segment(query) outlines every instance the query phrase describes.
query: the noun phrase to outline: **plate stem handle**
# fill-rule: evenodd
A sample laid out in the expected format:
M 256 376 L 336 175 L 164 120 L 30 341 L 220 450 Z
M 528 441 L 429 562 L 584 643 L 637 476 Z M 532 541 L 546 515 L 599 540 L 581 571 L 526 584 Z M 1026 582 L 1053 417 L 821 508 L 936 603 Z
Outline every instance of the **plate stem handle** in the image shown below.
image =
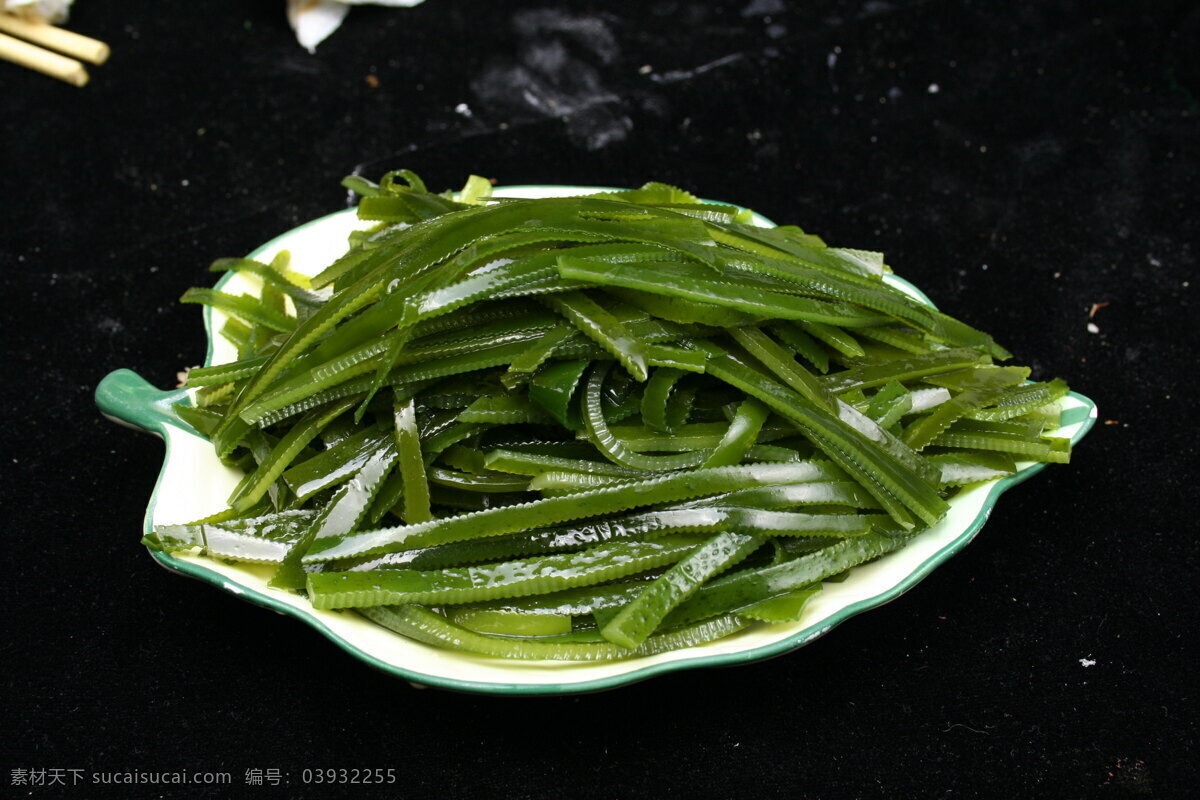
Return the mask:
M 110 373 L 102 379 L 95 392 L 95 401 L 102 414 L 109 419 L 125 426 L 163 436 L 167 425 L 185 428 L 169 407 L 187 395 L 185 390 L 162 391 L 154 387 L 133 370 L 120 369 Z

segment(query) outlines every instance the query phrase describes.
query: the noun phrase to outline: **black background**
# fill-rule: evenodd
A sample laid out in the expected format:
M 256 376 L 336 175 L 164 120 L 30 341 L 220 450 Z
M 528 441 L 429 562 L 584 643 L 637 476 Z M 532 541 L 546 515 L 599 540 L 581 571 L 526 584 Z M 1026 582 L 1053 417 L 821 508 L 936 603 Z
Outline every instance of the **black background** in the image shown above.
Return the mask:
M 115 55 L 82 90 L 0 63 L 0 231 L 4 676 L 0 786 L 33 796 L 97 796 L 96 788 L 10 788 L 11 769 L 230 770 L 241 796 L 333 796 L 299 785 L 307 767 L 395 767 L 397 797 L 1184 797 L 1196 782 L 1196 659 L 1196 292 L 1200 13 L 1192 3 L 778 2 L 509 3 L 432 0 L 410 11 L 359 7 L 314 56 L 294 43 L 280 1 L 169 3 L 81 0 L 70 26 L 111 43 Z M 161 443 L 102 421 L 91 395 L 107 371 L 130 366 L 163 388 L 205 353 L 199 311 L 176 303 L 185 287 L 210 283 L 207 265 L 347 203 L 339 178 L 404 166 L 418 171 L 435 190 L 459 185 L 471 171 L 508 183 L 635 185 L 652 178 L 748 206 L 843 245 L 878 250 L 946 310 L 991 332 L 1041 377 L 1061 376 L 1098 403 L 1101 420 L 1073 457 L 1006 495 L 977 541 L 897 602 L 855 618 L 801 651 L 755 666 L 674 674 L 605 694 L 536 700 L 420 691 L 355 661 L 302 625 L 154 567 L 138 543 L 142 513 L 161 460 Z M 249 768 L 288 772 L 287 790 L 240 786 Z

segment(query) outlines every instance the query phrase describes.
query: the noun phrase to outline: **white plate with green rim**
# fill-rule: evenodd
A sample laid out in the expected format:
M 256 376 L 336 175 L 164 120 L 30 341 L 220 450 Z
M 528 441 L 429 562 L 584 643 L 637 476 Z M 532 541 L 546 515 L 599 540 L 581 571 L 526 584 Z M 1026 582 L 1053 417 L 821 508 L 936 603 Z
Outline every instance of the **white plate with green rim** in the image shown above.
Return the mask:
M 556 694 L 607 690 L 675 670 L 741 664 L 784 654 L 820 637 L 845 620 L 900 596 L 975 538 L 1001 494 L 1044 468 L 1044 464 L 1023 462 L 1015 475 L 958 492 L 944 520 L 915 537 L 906 547 L 857 568 L 841 583 L 829 583 L 809 602 L 798 622 L 774 625 L 757 624 L 731 636 L 696 647 L 645 657 L 602 663 L 510 661 L 441 649 L 399 636 L 350 611 L 315 610 L 303 596 L 267 586 L 274 567 L 227 562 L 196 555 L 148 552 L 162 566 L 305 622 L 347 652 L 369 664 L 418 685 L 495 694 Z M 163 437 L 166 449 L 164 463 L 146 510 L 143 533 L 149 533 L 154 525 L 188 522 L 219 511 L 242 474 L 221 464 L 209 443 L 176 418 L 170 406 L 190 400 L 189 390 L 159 391 L 131 370 L 118 370 L 105 377 L 95 392 L 97 405 L 109 419 Z M 301 225 L 258 248 L 248 257 L 268 262 L 281 250 L 290 250 L 293 270 L 314 275 L 345 251 L 348 233 L 363 226 L 351 208 Z M 1096 408 L 1090 399 L 1073 392 L 1062 400 L 1062 427 L 1054 433 L 1078 443 L 1096 422 Z M 206 306 L 203 315 L 210 343 L 205 365 L 224 363 L 237 357 L 232 345 L 215 335 L 225 315 Z M 608 190 L 601 187 L 518 186 L 495 189 L 499 197 L 538 197 L 576 195 Z M 228 273 L 216 286 L 231 293 L 259 291 L 256 276 Z M 925 294 L 891 274 L 885 279 L 932 306 Z M 772 222 L 756 215 L 758 225 L 773 226 Z

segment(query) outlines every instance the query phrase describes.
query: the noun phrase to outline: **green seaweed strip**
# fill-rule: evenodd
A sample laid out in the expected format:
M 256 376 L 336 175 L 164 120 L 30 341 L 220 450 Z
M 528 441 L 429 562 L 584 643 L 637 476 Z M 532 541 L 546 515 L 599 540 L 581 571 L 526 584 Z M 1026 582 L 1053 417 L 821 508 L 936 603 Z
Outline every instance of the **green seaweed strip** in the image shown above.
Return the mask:
M 208 269 L 214 272 L 231 271 L 252 273 L 263 280 L 264 284 L 275 288 L 291 298 L 299 311 L 306 307 L 310 312 L 325 302 L 323 297 L 305 289 L 288 279 L 284 271 L 286 267 L 286 259 L 278 266 L 242 258 L 224 258 L 215 260 Z M 287 252 L 282 250 L 281 255 Z
M 719 355 L 720 349 L 710 343 L 703 343 L 710 354 L 709 373 L 761 400 L 780 414 L 798 423 L 803 433 L 868 490 L 900 525 L 909 528 L 914 525 L 909 510 L 928 524 L 932 524 L 943 515 L 948 507 L 931 485 L 902 466 L 859 431 L 815 407 L 796 392 L 775 382 L 727 355 Z M 841 409 L 844 415 L 849 407 L 843 404 Z
M 878 423 L 894 406 L 898 399 L 908 394 L 908 390 L 899 381 L 890 381 L 884 385 L 871 397 L 866 411 L 867 415 Z M 908 405 L 911 409 L 911 398 Z
M 228 317 L 221 328 L 221 335 L 236 347 L 240 359 L 250 357 L 255 354 L 250 352 L 250 338 L 251 330 L 249 325 L 235 317 Z
M 753 445 L 745 451 L 745 460 L 752 461 L 768 462 L 775 461 L 798 461 L 805 460 L 813 455 L 814 449 L 807 445 L 801 449 L 795 449 L 790 446 L 762 445 Z
M 395 607 L 365 608 L 360 612 L 376 623 L 415 640 L 451 649 L 510 659 L 541 660 L 607 661 L 651 655 L 700 644 L 727 636 L 747 626 L 746 622 L 733 615 L 726 615 L 651 637 L 634 651 L 608 642 L 565 642 L 547 641 L 555 637 L 542 637 L 531 639 L 477 633 L 456 625 L 434 612 L 417 605 Z
M 394 411 L 394 434 L 398 457 L 398 468 L 403 484 L 403 508 L 402 517 L 407 524 L 423 523 L 431 519 L 429 486 L 426 476 L 419 433 L 417 428 L 414 402 L 411 398 L 404 403 L 397 402 Z
M 411 304 L 406 304 L 399 323 L 399 330 L 395 332 L 387 349 L 375 370 L 375 376 L 355 412 L 354 419 L 356 423 L 360 422 L 371 401 L 384 386 L 391 371 L 399 362 L 400 357 L 412 334 L 411 321 Z
M 343 535 L 355 529 L 367 513 L 373 499 L 380 489 L 396 457 L 395 451 L 381 448 L 362 468 L 321 510 L 301 537 L 290 546 L 279 568 L 269 582 L 272 587 L 297 591 L 304 589 L 306 585 L 306 575 L 301 565 L 301 558 L 308 546 L 315 538 L 336 535 Z
M 796 238 L 788 226 L 777 228 L 764 228 L 743 224 L 728 224 L 720 227 L 709 225 L 708 230 L 713 239 L 725 245 L 772 258 L 792 258 L 804 264 L 830 271 L 835 274 L 847 276 L 860 276 L 878 280 L 882 273 L 882 258 L 865 258 L 868 254 L 862 251 L 826 247 L 807 238 Z
M 302 503 L 314 495 L 347 480 L 365 464 L 377 450 L 386 444 L 389 437 L 385 432 L 372 429 L 367 429 L 343 438 L 337 444 L 298 464 L 285 471 L 281 477 Z
M 678 625 L 738 610 L 791 590 L 804 587 L 895 550 L 907 542 L 907 537 L 873 533 L 865 536 L 842 540 L 809 554 L 777 564 L 732 574 L 711 582 L 703 587 L 664 620 L 664 625 Z
M 641 592 L 600 629 L 601 635 L 607 640 L 632 649 L 642 644 L 658 627 L 669 612 L 693 594 L 706 581 L 743 560 L 762 544 L 762 540 L 755 536 L 734 532 L 725 532 L 719 534 L 687 555 Z
M 259 299 L 245 295 L 235 296 L 212 289 L 198 288 L 189 288 L 180 299 L 180 303 L 191 303 L 207 305 L 223 312 L 240 318 L 248 322 L 267 327 L 275 331 L 285 333 L 291 331 L 295 326 L 295 320 L 266 307 Z
M 616 358 L 635 380 L 644 381 L 648 379 L 648 364 L 644 343 L 633 336 L 627 328 L 610 313 L 589 297 L 581 292 L 569 292 L 561 295 L 545 297 L 545 302 L 560 313 L 586 336 L 594 341 Z
M 471 423 L 511 424 L 524 423 L 550 424 L 554 421 L 549 415 L 523 398 L 511 395 L 486 395 L 480 397 L 460 413 L 457 418 L 460 422 Z
M 768 327 L 783 343 L 792 348 L 795 353 L 803 357 L 815 366 L 820 373 L 827 373 L 829 369 L 829 355 L 814 338 L 810 336 L 797 323 L 786 321 L 771 322 Z
M 737 614 L 742 617 L 770 623 L 778 623 L 793 622 L 799 620 L 808 604 L 821 590 L 821 584 L 794 589 L 740 609 Z
M 486 609 L 464 608 L 455 608 L 448 611 L 449 619 L 455 624 L 476 632 L 510 636 L 537 637 L 569 633 L 572 629 L 571 617 L 566 615 L 519 613 Z
M 278 441 L 273 437 L 269 437 L 262 431 L 254 430 L 247 436 L 245 443 L 255 461 L 260 465 L 269 458 L 272 446 Z M 288 487 L 280 479 L 276 479 L 268 489 L 267 493 L 273 508 L 279 510 L 290 494 Z
M 583 407 L 583 421 L 589 438 L 603 455 L 615 464 L 637 469 L 660 471 L 682 469 L 699 466 L 711 453 L 703 450 L 672 455 L 645 455 L 629 449 L 611 432 L 601 408 L 601 387 L 611 367 L 611 363 L 602 363 L 595 366 L 584 388 Z
M 752 327 L 729 329 L 730 335 L 774 374 L 817 406 L 831 412 L 835 412 L 837 408 L 837 401 L 816 376 L 797 363 L 792 356 L 760 330 Z
M 231 452 L 249 428 L 249 424 L 240 416 L 240 412 L 266 388 L 270 382 L 294 361 L 306 347 L 342 319 L 372 302 L 382 290 L 384 283 L 380 282 L 363 285 L 359 290 L 336 293 L 319 311 L 298 325 L 283 345 L 272 354 L 270 360 L 241 389 L 221 427 L 214 433 L 213 443 L 220 458 Z
M 647 360 L 651 366 L 663 368 L 672 368 L 693 373 L 704 373 L 706 360 L 701 352 L 685 350 L 671 345 L 651 343 L 646 346 Z
M 541 492 L 548 497 L 603 487 L 625 485 L 638 482 L 635 478 L 579 473 L 581 472 L 552 470 L 538 475 L 530 482 L 530 489 Z M 788 450 L 789 458 L 779 458 L 773 454 L 768 457 L 754 459 L 756 446 L 747 451 L 747 459 L 760 462 L 777 464 L 786 463 L 805 463 L 815 465 L 820 472 L 805 480 L 826 480 L 835 476 L 846 478 L 845 473 L 833 466 L 822 462 L 814 462 L 808 459 L 795 457 L 795 451 Z M 877 501 L 869 499 L 867 504 L 861 507 L 879 508 Z
M 733 505 L 769 509 L 784 509 L 810 505 L 842 505 L 867 509 L 879 508 L 878 502 L 857 483 L 843 480 L 824 480 L 792 485 L 776 486 L 738 491 L 693 502 L 695 506 L 714 505 Z M 833 472 L 840 473 L 836 468 L 832 468 Z
M 528 486 L 528 478 L 515 478 L 511 475 L 500 473 L 475 474 L 438 467 L 432 467 L 427 470 L 427 477 L 429 482 L 465 491 L 489 493 L 525 492 Z
M 923 379 L 925 383 L 955 391 L 962 391 L 972 389 L 1000 389 L 1014 386 L 1024 383 L 1030 374 L 1030 367 L 1000 367 L 988 365 L 928 376 Z
M 174 407 L 176 415 L 182 420 L 202 435 L 208 436 L 220 425 L 221 416 L 217 411 L 180 404 Z
M 694 537 L 669 536 L 646 542 L 609 542 L 575 553 L 545 556 L 501 563 L 431 571 L 393 570 L 370 572 L 333 572 L 309 573 L 308 592 L 314 607 L 321 609 L 421 603 L 453 604 L 536 594 L 604 582 L 677 561 L 700 544 Z
M 486 343 L 533 342 L 558 324 L 553 314 L 533 312 L 502 317 L 488 322 L 483 315 L 474 315 L 477 319 L 464 316 L 462 322 L 475 324 L 460 324 L 424 336 L 412 344 L 402 363 L 414 363 L 463 353 Z
M 646 580 L 657 577 L 654 571 L 648 571 L 621 582 L 563 590 L 556 592 L 519 598 L 512 598 L 455 607 L 463 610 L 472 609 L 501 611 L 516 614 L 547 614 L 567 616 L 584 616 L 600 610 L 620 607 L 637 595 L 642 589 Z
M 872 419 L 845 402 L 839 402 L 838 411 L 838 419 L 861 434 L 898 463 L 921 479 L 931 484 L 936 481 L 937 473 L 927 463 L 923 457 L 902 440 L 881 427 Z
M 456 445 L 444 449 L 439 457 L 440 462 L 453 468 L 468 472 L 482 472 L 488 469 L 484 463 L 485 453 L 468 445 Z
M 875 420 L 880 428 L 890 431 L 902 418 L 913 410 L 913 393 L 905 393 L 890 401 Z
M 945 432 L 938 436 L 931 444 L 942 447 L 963 448 L 1001 452 L 1023 457 L 1030 460 L 1054 463 L 1069 463 L 1070 451 L 1070 440 L 1063 438 L 1045 438 L 1037 442 L 1023 441 L 1008 436 L 982 434 Z
M 404 485 L 403 476 L 398 469 L 393 468 L 384 481 L 373 501 L 362 524 L 377 526 L 382 519 L 389 513 L 393 513 L 398 516 L 402 515 L 404 492 Z
M 988 357 L 975 350 L 959 348 L 933 352 L 884 364 L 871 364 L 853 367 L 844 371 L 828 375 L 822 379 L 828 389 L 837 394 L 855 389 L 873 387 L 892 381 L 904 381 L 929 375 L 978 365 Z
M 1056 378 L 1047 383 L 1037 383 L 1008 389 L 1001 397 L 997 399 L 992 407 L 972 412 L 968 415 L 973 419 L 989 421 L 1004 421 L 1036 410 L 1042 407 L 1058 401 L 1069 393 L 1069 388 L 1066 382 Z
M 622 199 L 632 203 L 653 204 L 697 204 L 702 202 L 693 194 L 676 186 L 662 182 L 650 181 L 635 189 L 610 191 L 600 193 L 593 196 L 605 198 Z
M 396 336 L 379 340 L 366 349 L 348 352 L 330 361 L 293 374 L 260 396 L 239 412 L 239 418 L 249 425 L 265 425 L 272 412 L 319 395 L 323 391 L 342 385 L 351 379 L 377 370 L 386 361 L 388 346 L 400 338 Z M 368 381 L 353 393 L 369 390 L 374 382 Z
M 310 280 L 313 289 L 322 289 L 333 284 L 343 276 L 363 263 L 371 254 L 370 250 L 356 249 L 348 252 L 339 258 Z
M 465 352 L 452 356 L 421 363 L 403 365 L 392 371 L 388 378 L 390 385 L 395 386 L 439 378 L 443 378 L 502 366 L 510 362 L 512 358 L 523 350 L 529 337 L 524 337 L 516 341 L 506 342 L 495 346 L 481 347 L 473 351 L 468 348 L 462 348 Z
M 546 411 L 563 426 L 570 429 L 578 429 L 581 425 L 578 408 L 572 401 L 588 365 L 586 360 L 560 362 L 549 366 L 532 379 L 529 390 L 529 398 Z
M 914 354 L 922 354 L 931 351 L 932 347 L 921 336 L 892 327 L 878 326 L 857 329 L 859 335 L 893 347 L 899 350 Z
M 941 470 L 941 486 L 960 486 L 994 480 L 1014 474 L 1016 467 L 1011 457 L 1004 453 L 970 452 L 955 452 L 928 456 L 928 460 Z
M 520 299 L 515 300 L 477 303 L 451 314 L 440 315 L 418 322 L 414 327 L 414 341 L 422 342 L 431 337 L 448 332 L 477 329 L 482 326 L 509 319 L 531 316 L 542 310 Z
M 641 403 L 641 416 L 646 425 L 654 430 L 665 433 L 671 433 L 673 427 L 667 421 L 667 402 L 675 386 L 687 373 L 682 370 L 670 367 L 659 367 L 650 377 L 644 390 Z
M 198 390 L 195 396 L 196 407 L 209 408 L 216 406 L 224 406 L 231 398 L 236 388 L 236 383 L 225 384 L 203 387 Z
M 428 436 L 422 444 L 423 459 L 426 464 L 430 464 L 446 449 L 458 443 L 474 436 L 486 429 L 487 425 L 472 423 L 456 423 L 435 434 Z
M 706 468 L 729 466 L 741 462 L 756 441 L 763 426 L 770 414 L 770 410 L 763 404 L 752 398 L 740 402 L 726 432 L 702 466 Z
M 195 367 L 188 371 L 187 384 L 189 388 L 222 384 L 243 379 L 250 376 L 267 360 L 269 356 L 261 355 L 224 364 L 207 367 Z
M 692 520 L 681 520 L 678 525 L 672 525 L 670 518 L 662 520 L 648 513 L 643 515 L 628 515 L 621 518 L 569 525 L 400 551 L 379 556 L 352 558 L 315 566 L 314 571 L 364 571 L 398 569 L 438 569 L 482 562 L 502 561 L 533 555 L 577 550 L 612 540 L 637 539 L 656 534 L 675 532 L 692 532 L 686 524 Z M 500 505 L 500 498 L 488 498 L 488 508 Z M 478 500 L 482 495 L 470 494 Z
M 243 519 L 233 519 L 221 522 L 212 519 L 183 525 L 155 525 L 153 548 L 165 552 L 197 549 L 214 557 L 253 563 L 278 563 L 284 558 L 291 544 L 303 534 L 315 512 L 300 510 L 291 510 Z
M 848 357 L 855 358 L 865 355 L 863 348 L 851 335 L 833 326 L 810 320 L 801 320 L 798 324 L 809 334 L 838 352 Z
M 636 478 L 644 475 L 643 471 L 606 462 L 591 460 L 569 458 L 533 453 L 526 453 L 503 449 L 489 451 L 482 461 L 482 466 L 489 469 L 523 475 L 536 476 L 548 471 L 568 471 L 610 476 Z
M 605 286 L 604 291 L 657 318 L 681 324 L 691 324 L 698 323 L 719 327 L 733 327 L 755 324 L 762 320 L 761 316 L 691 301 L 683 298 L 656 294 L 613 286 Z
M 632 425 L 614 425 L 611 430 L 631 449 L 639 451 L 675 451 L 692 450 L 716 447 L 728 431 L 728 424 L 716 422 L 697 422 L 680 426 L 673 435 L 663 435 L 644 426 Z M 774 423 L 763 425 L 756 441 L 764 443 L 795 435 L 795 427 L 789 424 Z
M 341 181 L 340 185 L 362 197 L 377 196 L 380 194 L 380 187 L 375 183 L 357 174 L 353 174 L 344 177 Z
M 557 497 L 597 488 L 636 483 L 638 479 L 581 473 L 572 471 L 551 470 L 535 476 L 529 486 L 531 491 L 541 492 L 544 497 Z
M 306 564 L 496 535 L 561 523 L 569 520 L 612 513 L 646 505 L 684 500 L 705 495 L 763 486 L 825 479 L 829 472 L 818 463 L 801 462 L 780 464 L 758 464 L 700 470 L 655 477 L 642 481 L 600 488 L 563 497 L 557 497 L 398 527 L 315 541 L 304 560 Z
M 967 325 L 941 312 L 931 311 L 935 321 L 935 331 L 930 334 L 931 338 L 958 346 L 965 346 L 977 348 L 987 353 L 992 357 L 1002 361 L 1011 357 L 1011 353 L 992 340 L 990 336 Z
M 687 386 L 672 394 L 667 403 L 664 416 L 666 425 L 669 431 L 676 430 L 686 424 L 692 413 L 699 387 L 694 385 Z M 614 417 L 605 417 L 612 420 Z
M 904 442 L 917 451 L 927 446 L 941 433 L 955 421 L 969 413 L 979 409 L 995 399 L 1001 391 L 1001 387 L 969 389 L 958 393 L 947 402 L 940 405 L 930 414 L 921 418 L 915 422 L 905 431 Z
M 745 528 L 757 532 L 787 531 L 787 535 L 822 536 L 817 530 L 838 530 L 842 536 L 865 532 L 869 521 L 846 515 L 762 514 L 760 509 L 706 507 L 702 508 L 668 508 L 582 521 L 543 529 L 401 551 L 384 555 L 347 559 L 330 564 L 318 565 L 321 571 L 364 571 L 403 568 L 434 569 L 488 561 L 506 560 L 535 554 L 575 550 L 611 541 L 624 540 L 639 540 L 670 533 L 709 534 L 737 528 Z
M 991 422 L 975 420 L 968 417 L 957 420 L 948 429 L 953 432 L 965 432 L 995 434 L 1005 434 L 1025 439 L 1035 438 L 1045 433 L 1046 427 L 1044 420 L 1019 420 Z
M 609 265 L 573 259 L 565 255 L 559 258 L 559 273 L 563 278 L 639 290 L 732 309 L 759 316 L 812 321 L 844 326 L 881 324 L 888 318 L 842 303 L 834 303 L 765 290 L 760 287 L 743 285 L 727 278 L 715 278 L 700 265 L 660 262 L 638 265 Z
M 731 270 L 743 281 L 756 283 L 770 289 L 833 300 L 848 302 L 886 314 L 926 331 L 935 328 L 935 322 L 930 309 L 901 292 L 882 282 L 846 275 L 838 276 L 825 271 L 769 257 L 747 259 L 723 249 L 718 251 L 727 271 Z
M 540 339 L 512 361 L 501 380 L 507 388 L 513 389 L 520 385 L 552 356 L 556 348 L 576 335 L 576 329 L 565 323 L 559 323 L 542 335 Z
M 341 400 L 327 407 L 315 410 L 289 430 L 272 450 L 269 456 L 246 480 L 228 501 L 235 511 L 245 511 L 259 501 L 296 456 L 334 419 L 352 407 L 353 401 Z

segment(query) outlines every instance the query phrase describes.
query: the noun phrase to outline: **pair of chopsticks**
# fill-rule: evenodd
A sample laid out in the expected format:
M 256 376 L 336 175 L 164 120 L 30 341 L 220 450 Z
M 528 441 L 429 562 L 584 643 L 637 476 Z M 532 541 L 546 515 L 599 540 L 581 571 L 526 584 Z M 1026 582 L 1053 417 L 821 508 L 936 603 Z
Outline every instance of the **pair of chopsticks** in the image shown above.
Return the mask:
M 81 60 L 100 65 L 109 58 L 110 47 L 103 42 L 62 29 L 45 22 L 35 21 L 0 11 L 0 58 L 43 73 L 76 86 L 84 86 L 90 78 Z

